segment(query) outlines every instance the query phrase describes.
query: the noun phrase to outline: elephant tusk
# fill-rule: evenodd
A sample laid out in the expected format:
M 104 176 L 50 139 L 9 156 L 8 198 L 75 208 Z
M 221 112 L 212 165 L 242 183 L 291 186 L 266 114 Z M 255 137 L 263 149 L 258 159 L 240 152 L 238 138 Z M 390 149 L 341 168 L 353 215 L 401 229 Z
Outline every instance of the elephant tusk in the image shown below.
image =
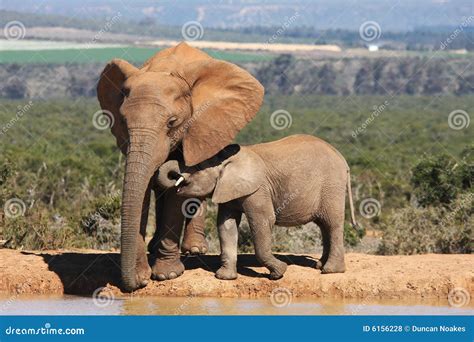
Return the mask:
M 185 179 L 183 176 L 179 176 L 181 177 L 176 181 L 175 186 L 176 187 L 180 185 Z

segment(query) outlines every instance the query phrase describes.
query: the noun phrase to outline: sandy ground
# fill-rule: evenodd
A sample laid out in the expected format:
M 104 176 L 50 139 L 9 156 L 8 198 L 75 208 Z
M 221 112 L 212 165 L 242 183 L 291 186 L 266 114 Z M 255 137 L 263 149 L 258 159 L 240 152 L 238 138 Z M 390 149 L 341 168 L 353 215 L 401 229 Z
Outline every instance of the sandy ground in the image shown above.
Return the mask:
M 458 287 L 466 289 L 472 298 L 474 294 L 474 255 L 440 255 L 434 254 L 411 256 L 376 256 L 349 252 L 346 256 L 347 273 L 323 275 L 313 267 L 316 260 L 315 256 L 279 254 L 278 258 L 288 263 L 289 267 L 283 278 L 277 281 L 268 280 L 266 269 L 258 266 L 253 255 L 239 255 L 239 278 L 234 281 L 223 281 L 215 278 L 213 272 L 219 265 L 219 256 L 183 257 L 186 268 L 184 275 L 174 280 L 165 282 L 151 281 L 147 287 L 135 292 L 135 296 L 187 296 L 252 298 L 265 297 L 277 288 L 283 288 L 289 291 L 296 297 L 331 298 L 445 298 L 451 289 Z M 0 249 L 0 294 L 80 294 L 89 295 L 102 286 L 120 296 L 119 283 L 119 255 L 115 253 L 103 253 L 95 251 L 65 252 L 53 251 L 40 253 Z

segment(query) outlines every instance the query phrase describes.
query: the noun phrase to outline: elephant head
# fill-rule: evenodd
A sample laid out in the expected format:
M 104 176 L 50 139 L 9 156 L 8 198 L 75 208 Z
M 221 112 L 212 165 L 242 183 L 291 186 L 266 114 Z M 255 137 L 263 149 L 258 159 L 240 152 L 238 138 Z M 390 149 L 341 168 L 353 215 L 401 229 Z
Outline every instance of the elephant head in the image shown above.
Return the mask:
M 258 155 L 252 151 L 247 149 L 240 150 L 241 148 L 237 145 L 230 145 L 213 157 L 193 167 L 187 167 L 175 160 L 168 161 L 160 167 L 157 180 L 160 186 L 167 189 L 172 188 L 176 189 L 178 195 L 186 197 L 196 197 L 201 198 L 208 197 L 212 197 L 212 201 L 217 204 L 226 202 L 252 194 L 264 183 L 265 175 L 265 165 Z
M 264 91 L 262 85 L 246 71 L 230 63 L 214 59 L 205 53 L 184 43 L 159 52 L 138 68 L 124 60 L 116 59 L 107 64 L 100 77 L 97 88 L 98 97 L 102 110 L 108 115 L 113 115 L 113 125 L 111 129 L 118 146 L 126 156 L 125 176 L 123 186 L 121 220 L 121 258 L 122 280 L 125 289 L 133 290 L 137 287 L 136 278 L 136 245 L 144 200 L 149 189 L 148 185 L 154 173 L 167 159 L 171 151 L 182 147 L 185 165 L 195 165 L 208 158 L 231 142 L 239 130 L 243 128 L 256 114 L 262 103 Z

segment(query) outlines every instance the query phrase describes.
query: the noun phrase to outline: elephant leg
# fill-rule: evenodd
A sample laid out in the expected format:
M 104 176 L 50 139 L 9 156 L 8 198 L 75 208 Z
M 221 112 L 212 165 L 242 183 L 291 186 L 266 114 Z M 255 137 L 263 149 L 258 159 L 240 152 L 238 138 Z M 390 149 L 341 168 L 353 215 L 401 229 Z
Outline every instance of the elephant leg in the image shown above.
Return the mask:
M 145 241 L 149 210 L 150 203 L 151 187 L 149 186 L 146 192 L 143 204 L 141 220 L 140 221 L 140 229 L 139 233 L 140 235 L 137 240 L 137 255 L 136 266 L 137 282 L 140 287 L 146 286 L 150 279 L 151 275 L 151 269 L 148 260 L 146 252 L 146 245 Z
M 229 209 L 224 205 L 220 205 L 218 212 L 217 221 L 221 252 L 221 266 L 215 274 L 218 279 L 228 280 L 237 279 L 237 261 L 238 239 L 238 228 L 241 218 L 241 212 Z
M 204 228 L 205 230 L 205 221 L 207 205 L 205 200 L 200 201 L 200 206 L 196 211 L 198 214 L 192 217 L 186 218 L 184 235 L 181 247 L 181 251 L 184 253 L 189 253 L 194 255 L 201 254 L 205 254 L 208 250 L 208 243 L 205 237 Z M 186 208 L 182 209 L 186 212 Z M 191 200 L 190 204 L 194 203 Z M 198 203 L 196 201 L 194 204 Z
M 181 206 L 184 199 L 179 197 L 174 193 L 170 191 L 163 192 L 157 189 L 155 190 L 156 206 L 156 230 L 154 238 L 149 242 L 149 248 L 155 257 L 152 267 L 152 279 L 161 280 L 173 279 L 181 275 L 184 271 L 184 266 L 180 259 L 179 243 L 182 231 L 184 220 L 184 216 L 181 210 Z
M 321 221 L 322 226 L 321 229 L 327 232 L 329 243 L 329 251 L 327 261 L 323 263 L 321 273 L 341 273 L 345 272 L 344 249 L 343 233 L 344 215 L 344 208 L 334 209 L 338 206 L 332 206 L 332 210 L 327 211 L 330 213 Z
M 329 233 L 327 227 L 320 221 L 315 219 L 314 223 L 318 225 L 320 228 L 322 240 L 323 249 L 321 258 L 317 261 L 316 268 L 318 269 L 322 269 L 322 268 L 327 261 L 329 253 L 330 245 Z
M 261 264 L 270 270 L 269 278 L 273 280 L 281 278 L 287 269 L 287 264 L 274 257 L 271 250 L 272 237 L 271 233 L 275 220 L 275 215 L 273 205 L 268 195 L 261 195 L 258 191 L 247 198 L 243 204 L 244 211 L 247 217 L 251 231 L 253 235 L 256 258 Z

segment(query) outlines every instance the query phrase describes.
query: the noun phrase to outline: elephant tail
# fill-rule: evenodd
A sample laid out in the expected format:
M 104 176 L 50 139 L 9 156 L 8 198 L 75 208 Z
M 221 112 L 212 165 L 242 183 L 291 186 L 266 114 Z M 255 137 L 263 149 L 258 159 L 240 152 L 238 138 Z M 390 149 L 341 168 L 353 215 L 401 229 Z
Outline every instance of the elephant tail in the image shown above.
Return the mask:
M 355 213 L 352 195 L 351 185 L 351 181 L 350 170 L 348 167 L 347 172 L 347 187 L 349 203 L 350 208 L 351 222 L 352 227 L 357 230 L 359 229 L 359 226 L 355 218 Z

